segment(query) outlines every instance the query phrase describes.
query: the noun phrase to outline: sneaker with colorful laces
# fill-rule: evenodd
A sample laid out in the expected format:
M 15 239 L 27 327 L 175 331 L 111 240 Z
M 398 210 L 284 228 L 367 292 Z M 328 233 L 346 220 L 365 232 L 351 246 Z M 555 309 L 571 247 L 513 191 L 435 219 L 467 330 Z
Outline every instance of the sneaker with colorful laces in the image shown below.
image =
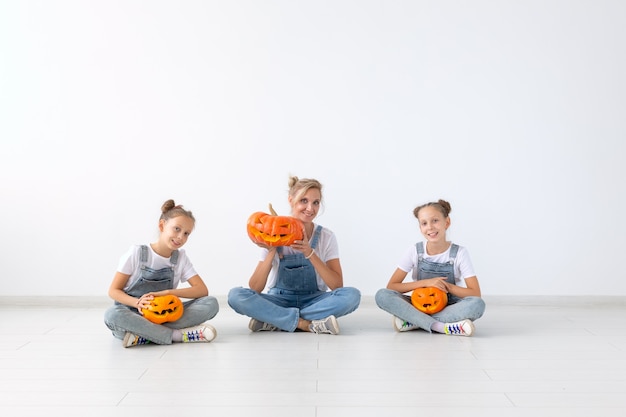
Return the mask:
M 182 336 L 182 342 L 186 343 L 195 342 L 210 342 L 216 337 L 217 333 L 216 329 L 212 326 L 208 324 L 203 324 L 198 326 L 188 328 L 180 329 Z
M 393 326 L 396 331 L 400 332 L 404 332 L 419 329 L 419 326 L 415 325 L 404 320 L 394 316 L 393 319 Z
M 269 331 L 275 331 L 279 329 L 275 326 L 268 323 L 257 320 L 253 318 L 252 318 L 249 323 L 249 328 L 252 332 Z
M 458 322 L 452 323 L 446 323 L 444 327 L 445 334 L 452 335 L 468 336 L 472 336 L 474 330 L 474 326 L 472 320 L 463 320 Z
M 322 320 L 312 320 L 309 326 L 310 331 L 317 334 L 330 334 L 334 335 L 339 334 L 339 326 L 336 318 L 332 315 Z
M 144 338 L 129 332 L 126 332 L 125 336 L 123 340 L 123 346 L 126 348 L 141 345 L 149 344 L 151 342 L 150 341 Z

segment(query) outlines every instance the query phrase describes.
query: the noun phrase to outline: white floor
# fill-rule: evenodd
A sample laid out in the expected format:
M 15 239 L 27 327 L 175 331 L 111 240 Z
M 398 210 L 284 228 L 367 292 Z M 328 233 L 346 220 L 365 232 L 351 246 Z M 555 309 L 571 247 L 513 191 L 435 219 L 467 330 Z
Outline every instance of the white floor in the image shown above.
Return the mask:
M 109 302 L 105 299 L 79 299 L 58 298 L 46 301 L 5 297 L 5 304 L 0 311 L 0 415 L 125 416 L 168 416 L 185 414 L 258 417 L 413 416 L 564 416 L 571 417 L 586 416 L 621 417 L 626 416 L 626 304 L 624 298 L 582 303 L 578 298 L 547 298 L 531 302 L 528 298 L 488 297 L 486 315 L 476 322 L 476 336 L 467 338 L 421 332 L 397 333 L 391 327 L 391 316 L 376 307 L 371 297 L 365 297 L 358 311 L 340 319 L 341 336 L 278 332 L 250 333 L 247 328 L 248 319 L 231 311 L 221 296 L 221 311 L 212 322 L 219 332 L 216 341 L 206 344 L 147 345 L 124 349 L 103 324 L 102 315 Z

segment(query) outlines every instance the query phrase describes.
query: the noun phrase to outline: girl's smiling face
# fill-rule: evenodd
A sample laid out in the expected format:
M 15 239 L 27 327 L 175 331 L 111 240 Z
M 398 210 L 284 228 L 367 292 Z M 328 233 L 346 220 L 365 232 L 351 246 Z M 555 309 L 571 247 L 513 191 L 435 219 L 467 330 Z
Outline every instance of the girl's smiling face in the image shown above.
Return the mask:
M 183 215 L 175 217 L 166 220 L 160 220 L 159 227 L 161 231 L 160 242 L 165 245 L 168 249 L 175 250 L 181 248 L 186 242 L 194 227 L 194 220 L 186 216 Z
M 450 217 L 444 217 L 442 213 L 436 208 L 431 206 L 427 206 L 419 210 L 418 219 L 420 230 L 427 241 L 434 242 L 445 242 L 446 238 L 446 231 L 450 225 Z
M 292 216 L 298 219 L 304 223 L 311 223 L 318 213 L 321 202 L 321 194 L 319 189 L 315 188 L 310 188 L 296 201 L 290 197 L 289 202 L 292 207 Z

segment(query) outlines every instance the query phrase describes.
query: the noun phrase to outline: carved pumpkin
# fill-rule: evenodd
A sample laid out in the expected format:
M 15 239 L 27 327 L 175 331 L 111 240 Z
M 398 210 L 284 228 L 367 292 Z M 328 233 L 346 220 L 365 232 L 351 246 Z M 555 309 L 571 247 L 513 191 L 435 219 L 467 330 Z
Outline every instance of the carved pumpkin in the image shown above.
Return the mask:
M 440 311 L 446 307 L 448 299 L 447 294 L 443 291 L 434 287 L 427 287 L 423 288 L 418 288 L 413 291 L 411 297 L 411 301 L 413 306 L 424 313 L 431 315 Z
M 247 231 L 248 235 L 253 242 L 267 245 L 268 246 L 288 246 L 294 243 L 294 241 L 303 239 L 303 225 L 301 221 L 291 216 L 278 216 L 270 204 L 269 209 L 272 214 L 260 212 L 255 212 L 248 218 L 247 225 Z
M 144 317 L 153 323 L 160 324 L 167 322 L 172 322 L 177 320 L 182 317 L 184 309 L 182 301 L 177 296 L 171 295 L 167 295 L 163 296 L 158 296 L 153 299 L 149 308 L 142 310 Z

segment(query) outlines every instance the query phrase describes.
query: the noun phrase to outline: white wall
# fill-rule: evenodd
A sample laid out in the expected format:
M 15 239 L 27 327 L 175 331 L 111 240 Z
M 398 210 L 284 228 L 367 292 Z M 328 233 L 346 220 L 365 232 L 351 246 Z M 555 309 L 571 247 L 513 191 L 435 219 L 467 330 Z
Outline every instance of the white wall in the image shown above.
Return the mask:
M 288 174 L 318 178 L 325 186 L 326 210 L 317 220 L 337 233 L 346 283 L 370 296 L 386 283 L 403 251 L 421 237 L 411 211 L 416 205 L 442 197 L 452 202 L 450 238 L 469 248 L 485 295 L 626 295 L 626 283 L 622 266 L 626 228 L 623 178 L 626 124 L 626 2 L 616 1 L 340 1 L 18 1 L 1 0 L 0 5 L 0 196 L 2 295 L 105 295 L 119 257 L 131 244 L 155 241 L 161 203 L 170 197 L 194 212 L 198 225 L 185 248 L 213 294 L 225 294 L 232 286 L 245 285 L 259 254 L 245 235 L 246 217 L 271 203 L 286 215 Z

